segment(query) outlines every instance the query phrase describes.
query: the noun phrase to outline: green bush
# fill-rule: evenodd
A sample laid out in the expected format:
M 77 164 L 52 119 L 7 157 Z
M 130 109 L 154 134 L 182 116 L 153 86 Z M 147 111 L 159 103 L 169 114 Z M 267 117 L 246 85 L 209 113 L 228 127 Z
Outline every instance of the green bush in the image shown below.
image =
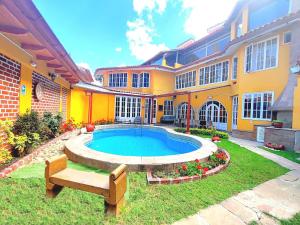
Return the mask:
M 45 112 L 43 115 L 41 128 L 40 132 L 44 140 L 47 139 L 53 138 L 59 133 L 61 122 L 62 124 L 62 119 L 63 119 L 60 113 L 59 113 L 56 115 L 54 115 L 50 112 Z
M 217 136 L 224 139 L 228 139 L 229 137 L 228 133 L 219 131 L 213 129 L 191 128 L 190 131 L 191 134 L 199 136 L 203 135 L 210 136 Z M 175 131 L 177 132 L 184 133 L 186 132 L 186 128 L 176 128 Z
M 29 112 L 28 110 L 25 114 L 21 115 L 18 116 L 16 121 L 14 123 L 12 128 L 12 132 L 16 135 L 25 135 L 30 138 L 31 136 L 32 138 L 32 133 L 40 133 L 40 130 L 41 122 L 39 118 L 38 113 L 34 111 Z

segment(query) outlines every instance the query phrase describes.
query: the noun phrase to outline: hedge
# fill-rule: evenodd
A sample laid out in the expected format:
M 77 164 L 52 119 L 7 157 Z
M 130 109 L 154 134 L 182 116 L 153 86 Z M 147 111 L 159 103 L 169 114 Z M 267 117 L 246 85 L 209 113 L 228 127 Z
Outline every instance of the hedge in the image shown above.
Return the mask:
M 228 133 L 215 130 L 209 129 L 192 128 L 191 127 L 190 132 L 191 134 L 196 135 L 202 135 L 213 136 L 217 136 L 224 139 L 228 139 L 229 137 Z M 176 128 L 175 131 L 177 132 L 184 133 L 186 132 L 186 128 Z

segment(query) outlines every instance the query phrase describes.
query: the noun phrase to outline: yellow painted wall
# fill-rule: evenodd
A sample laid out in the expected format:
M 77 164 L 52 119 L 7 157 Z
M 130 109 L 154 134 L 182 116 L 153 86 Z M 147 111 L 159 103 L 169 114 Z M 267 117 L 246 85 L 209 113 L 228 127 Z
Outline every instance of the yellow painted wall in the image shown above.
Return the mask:
M 74 119 L 75 121 L 81 123 L 79 122 L 87 123 L 88 121 L 88 97 L 84 91 L 79 89 L 75 89 L 77 88 L 71 90 L 70 110 L 70 118 Z
M 293 117 L 293 121 L 292 128 L 295 129 L 300 129 L 300 75 L 298 78 L 298 84 L 294 91 L 294 104 Z
M 32 69 L 26 66 L 27 65 L 22 65 L 21 67 L 21 71 L 20 90 L 24 84 L 26 89 L 25 94 L 20 93 L 20 99 L 19 110 L 20 114 L 22 114 L 26 112 L 31 110 L 32 89 Z M 20 91 L 21 93 L 21 90 Z
M 246 119 L 242 119 L 241 115 L 242 109 L 242 98 L 244 93 L 250 93 L 272 91 L 274 92 L 274 102 L 279 97 L 287 83 L 288 79 L 289 67 L 289 45 L 285 45 L 282 40 L 283 36 L 283 30 L 280 33 L 270 36 L 271 37 L 279 36 L 279 54 L 278 65 L 276 68 L 247 73 L 244 71 L 245 53 L 246 44 L 238 50 L 237 54 L 239 62 L 238 71 L 238 79 L 237 79 L 239 102 L 238 129 L 244 131 L 252 131 L 255 125 L 260 125 L 262 124 L 266 125 L 271 123 L 270 121 L 254 120 Z M 261 39 L 265 40 L 266 38 Z
M 94 93 L 93 96 L 92 118 L 92 122 L 98 121 L 103 119 L 106 120 L 114 121 L 114 113 L 115 97 L 114 95 L 102 94 Z

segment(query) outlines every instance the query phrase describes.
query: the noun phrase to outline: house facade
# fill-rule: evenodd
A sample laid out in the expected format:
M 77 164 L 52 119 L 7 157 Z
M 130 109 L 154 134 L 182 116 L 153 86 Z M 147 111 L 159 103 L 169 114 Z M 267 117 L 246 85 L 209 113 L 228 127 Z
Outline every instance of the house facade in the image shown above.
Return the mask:
M 191 126 L 198 126 L 209 121 L 218 129 L 229 131 L 238 136 L 253 139 L 257 138 L 257 127 L 270 126 L 273 119 L 283 120 L 286 128 L 300 129 L 299 82 L 300 76 L 291 72 L 291 68 L 299 64 L 300 54 L 299 36 L 300 20 L 300 3 L 296 0 L 269 0 L 257 1 L 245 0 L 238 2 L 235 8 L 225 23 L 212 29 L 208 35 L 197 41 L 189 41 L 170 51 L 161 52 L 141 65 L 128 67 L 102 68 L 97 69 L 95 75 L 101 84 L 103 88 L 113 91 L 119 91 L 119 94 L 111 98 L 111 109 L 104 118 L 123 121 L 130 120 L 135 116 L 135 100 L 128 96 L 123 96 L 122 93 L 133 94 L 149 94 L 148 98 L 141 96 L 140 113 L 146 123 L 158 123 L 163 115 L 174 115 L 177 121 L 186 119 L 188 96 L 190 94 L 191 110 Z

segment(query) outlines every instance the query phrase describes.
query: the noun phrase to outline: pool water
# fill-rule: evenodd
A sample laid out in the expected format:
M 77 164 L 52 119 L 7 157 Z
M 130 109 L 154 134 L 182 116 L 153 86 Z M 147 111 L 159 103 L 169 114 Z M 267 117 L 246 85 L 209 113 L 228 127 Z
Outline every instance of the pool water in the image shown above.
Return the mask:
M 200 148 L 200 144 L 196 143 L 177 137 L 171 137 L 167 131 L 157 129 L 149 128 L 118 128 L 114 129 L 110 129 L 95 131 L 93 135 L 93 140 L 85 145 L 94 150 L 98 151 L 117 155 L 128 156 L 161 156 L 182 154 L 190 152 Z

